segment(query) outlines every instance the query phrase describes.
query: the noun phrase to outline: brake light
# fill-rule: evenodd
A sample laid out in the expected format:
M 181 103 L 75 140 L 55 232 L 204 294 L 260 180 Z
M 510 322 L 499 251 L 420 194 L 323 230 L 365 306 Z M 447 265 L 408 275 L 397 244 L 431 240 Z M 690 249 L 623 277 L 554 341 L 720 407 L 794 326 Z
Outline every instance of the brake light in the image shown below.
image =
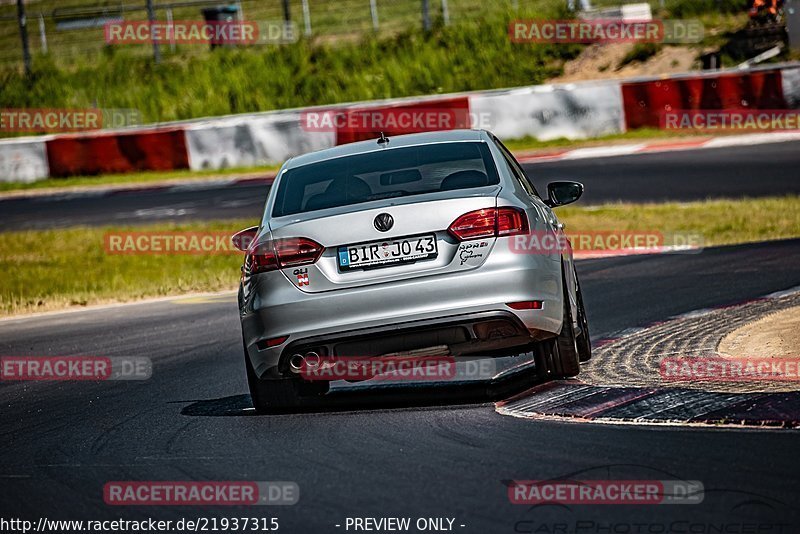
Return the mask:
M 315 263 L 324 251 L 324 247 L 318 243 L 308 238 L 288 238 L 284 239 L 268 240 L 260 243 L 254 244 L 248 252 L 247 261 L 250 266 L 250 274 L 255 274 L 290 267 L 306 265 Z
M 528 233 L 528 221 L 525 212 L 521 209 L 509 207 L 501 208 L 490 208 L 472 211 L 457 218 L 448 229 L 449 233 L 460 241 L 490 237 L 500 237 Z

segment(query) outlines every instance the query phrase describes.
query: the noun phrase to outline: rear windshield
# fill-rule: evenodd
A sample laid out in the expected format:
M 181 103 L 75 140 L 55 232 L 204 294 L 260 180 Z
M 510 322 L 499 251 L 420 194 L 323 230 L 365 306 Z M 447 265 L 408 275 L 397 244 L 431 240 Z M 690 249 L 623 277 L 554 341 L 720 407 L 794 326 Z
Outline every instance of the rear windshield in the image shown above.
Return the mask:
M 377 200 L 416 195 L 434 192 L 472 188 L 498 184 L 499 178 L 487 145 L 482 142 L 454 142 L 384 150 L 333 159 L 292 169 L 281 176 L 272 217 L 278 217 L 336 207 L 352 205 Z

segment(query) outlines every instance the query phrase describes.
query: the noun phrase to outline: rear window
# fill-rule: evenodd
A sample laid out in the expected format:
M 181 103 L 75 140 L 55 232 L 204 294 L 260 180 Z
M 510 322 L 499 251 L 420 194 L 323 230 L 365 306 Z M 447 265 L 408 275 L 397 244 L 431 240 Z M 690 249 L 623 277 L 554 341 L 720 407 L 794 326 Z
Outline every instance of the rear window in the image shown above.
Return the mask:
M 344 157 L 307 165 L 286 171 L 281 177 L 272 217 L 279 217 L 329 208 L 345 206 L 378 200 L 436 192 L 480 187 L 499 183 L 499 178 L 487 145 L 482 142 L 456 142 L 384 150 Z

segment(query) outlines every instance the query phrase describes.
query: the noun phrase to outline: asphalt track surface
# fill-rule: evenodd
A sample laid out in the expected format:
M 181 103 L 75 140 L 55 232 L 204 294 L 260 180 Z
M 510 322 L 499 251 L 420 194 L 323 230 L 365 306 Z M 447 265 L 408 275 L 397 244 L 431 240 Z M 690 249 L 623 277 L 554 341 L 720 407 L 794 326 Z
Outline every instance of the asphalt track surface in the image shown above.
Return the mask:
M 379 395 L 355 394 L 338 409 L 315 413 L 256 416 L 249 408 L 235 298 L 226 296 L 153 303 L 0 322 L 0 355 L 72 355 L 145 356 L 153 359 L 153 378 L 139 382 L 71 383 L 0 383 L 0 500 L 3 517 L 63 519 L 241 517 L 278 517 L 283 532 L 304 533 L 344 532 L 346 517 L 455 517 L 455 532 L 611 532 L 800 532 L 800 467 L 796 458 L 800 436 L 796 431 L 584 424 L 520 419 L 498 415 L 484 397 L 450 406 L 417 398 L 410 389 L 383 406 Z M 594 340 L 695 309 L 738 302 L 800 285 L 800 239 L 706 250 L 698 254 L 672 254 L 588 260 L 578 264 Z M 298 482 L 301 496 L 295 506 L 235 508 L 213 507 L 109 507 L 102 500 L 103 484 L 115 480 L 242 480 Z M 704 484 L 704 501 L 693 505 L 552 505 L 536 507 L 510 504 L 503 481 L 549 479 L 689 479 Z
M 800 194 L 800 181 L 797 169 L 800 162 L 800 141 L 713 149 L 688 150 L 603 158 L 541 162 L 524 165 L 540 192 L 545 192 L 547 182 L 556 179 L 570 179 L 583 182 L 587 188 L 580 205 L 619 201 L 636 202 L 689 201 L 710 198 L 735 198 Z M 260 219 L 268 188 L 263 185 L 240 185 L 207 189 L 187 187 L 177 191 L 130 191 L 101 197 L 76 195 L 0 200 L 0 231 L 85 225 L 96 226 L 160 222 L 242 218 Z

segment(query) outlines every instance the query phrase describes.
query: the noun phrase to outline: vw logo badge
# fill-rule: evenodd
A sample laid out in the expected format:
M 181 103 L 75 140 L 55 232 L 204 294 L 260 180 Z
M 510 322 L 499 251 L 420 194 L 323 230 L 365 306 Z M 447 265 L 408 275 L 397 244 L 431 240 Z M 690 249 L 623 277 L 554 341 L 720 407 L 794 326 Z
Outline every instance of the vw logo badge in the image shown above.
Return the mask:
M 382 213 L 377 215 L 374 221 L 374 226 L 378 231 L 385 232 L 389 230 L 393 227 L 394 221 L 393 217 L 387 213 Z

